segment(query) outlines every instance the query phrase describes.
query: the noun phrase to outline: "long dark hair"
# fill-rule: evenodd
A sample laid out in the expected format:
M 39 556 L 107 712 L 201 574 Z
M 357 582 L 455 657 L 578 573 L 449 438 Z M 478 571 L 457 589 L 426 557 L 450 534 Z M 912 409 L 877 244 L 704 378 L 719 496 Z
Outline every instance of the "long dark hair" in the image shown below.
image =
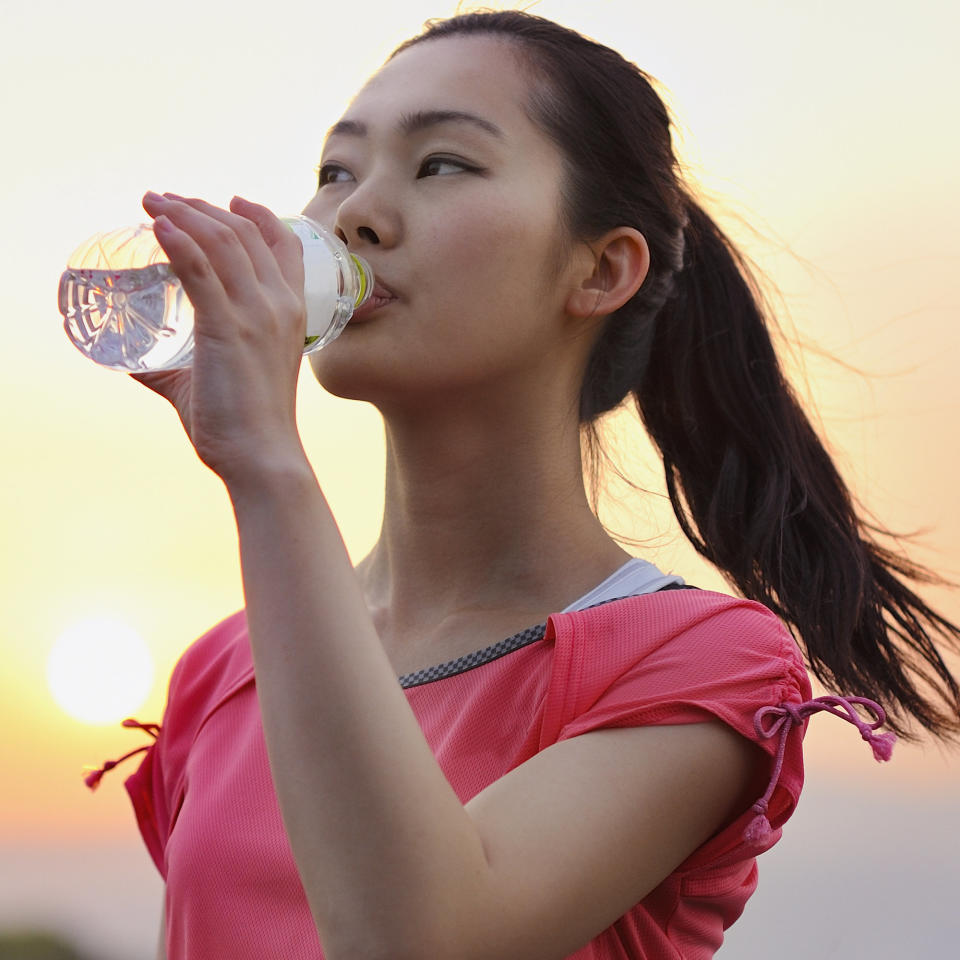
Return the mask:
M 897 537 L 859 516 L 851 495 L 783 374 L 768 330 L 766 301 L 745 259 L 697 202 L 683 180 L 672 146 L 670 116 L 648 75 L 614 51 L 549 20 L 516 11 L 471 13 L 428 23 L 423 33 L 397 48 L 393 57 L 411 45 L 447 36 L 489 34 L 513 43 L 531 77 L 528 113 L 565 156 L 563 223 L 569 237 L 594 240 L 619 225 L 633 225 L 643 232 L 652 253 L 649 273 L 638 293 L 608 320 L 587 364 L 579 405 L 588 468 L 595 478 L 600 444 L 596 420 L 631 397 L 663 459 L 667 488 L 679 524 L 697 551 L 715 565 L 738 591 L 776 611 L 804 647 L 811 672 L 831 690 L 880 700 L 897 732 L 912 740 L 911 720 L 945 740 L 960 734 L 960 688 L 930 636 L 938 634 L 950 649 L 960 649 L 960 628 L 927 606 L 903 581 L 945 582 L 877 539 Z

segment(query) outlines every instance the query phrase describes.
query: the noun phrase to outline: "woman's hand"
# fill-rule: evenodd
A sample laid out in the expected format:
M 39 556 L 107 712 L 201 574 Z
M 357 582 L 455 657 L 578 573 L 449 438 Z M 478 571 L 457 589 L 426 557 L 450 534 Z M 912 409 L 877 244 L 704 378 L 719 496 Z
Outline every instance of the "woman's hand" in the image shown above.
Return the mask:
M 133 377 L 173 404 L 200 459 L 230 486 L 259 472 L 305 460 L 295 421 L 296 390 L 305 334 L 302 249 L 298 237 L 265 207 L 234 197 L 229 212 L 196 199 L 147 193 L 142 206 L 154 219 L 154 232 L 195 309 L 193 368 L 137 375 Z

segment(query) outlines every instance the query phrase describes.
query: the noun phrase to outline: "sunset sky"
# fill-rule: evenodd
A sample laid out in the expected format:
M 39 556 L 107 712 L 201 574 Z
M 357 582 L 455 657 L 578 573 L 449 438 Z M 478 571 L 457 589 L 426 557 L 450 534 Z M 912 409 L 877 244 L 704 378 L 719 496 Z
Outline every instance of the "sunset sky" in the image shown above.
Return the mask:
M 91 232 L 146 220 L 138 202 L 146 189 L 200 196 L 223 205 L 236 193 L 292 215 L 311 197 L 323 136 L 370 73 L 429 17 L 453 13 L 453 2 L 269 2 L 254 11 L 237 3 L 169 0 L 163 4 L 0 0 L 0 102 L 4 139 L 0 242 L 7 353 L 0 395 L 6 413 L 0 518 L 3 627 L 0 636 L 0 926 L 41 923 L 76 937 L 104 960 L 149 957 L 160 912 L 160 884 L 136 831 L 121 783 L 137 760 L 108 775 L 96 795 L 84 788 L 80 771 L 142 744 L 141 732 L 80 721 L 57 704 L 48 682 L 48 661 L 58 637 L 94 618 L 112 618 L 142 637 L 149 660 L 139 674 L 149 692 L 127 711 L 141 720 L 160 720 L 170 670 L 188 642 L 243 604 L 232 512 L 220 481 L 198 461 L 169 405 L 125 376 L 95 367 L 67 342 L 56 306 L 56 286 L 68 253 Z M 960 7 L 937 0 L 900 4 L 845 0 L 781 4 L 752 0 L 642 4 L 629 0 L 545 0 L 527 6 L 615 47 L 661 81 L 678 122 L 684 158 L 719 217 L 780 290 L 786 340 L 808 346 L 786 357 L 856 493 L 881 521 L 899 531 L 920 531 L 915 557 L 960 581 L 959 432 L 960 278 L 960 141 L 955 47 Z M 731 960 L 817 956 L 894 960 L 923 935 L 932 956 L 960 940 L 960 915 L 941 890 L 960 890 L 960 752 L 902 744 L 890 765 L 877 766 L 853 729 L 825 716 L 813 722 L 808 740 L 809 791 L 780 846 L 761 860 L 761 888 L 721 953 Z M 379 530 L 383 448 L 377 411 L 323 394 L 304 365 L 298 406 L 303 440 L 354 560 L 364 556 Z M 604 514 L 615 531 L 649 542 L 633 551 L 709 588 L 721 582 L 696 558 L 656 496 L 627 495 L 614 486 Z M 662 484 L 639 425 L 620 419 L 614 426 L 628 475 L 651 489 Z M 68 668 L 65 681 L 79 701 L 112 667 L 88 677 Z M 960 593 L 929 589 L 923 594 L 960 620 Z

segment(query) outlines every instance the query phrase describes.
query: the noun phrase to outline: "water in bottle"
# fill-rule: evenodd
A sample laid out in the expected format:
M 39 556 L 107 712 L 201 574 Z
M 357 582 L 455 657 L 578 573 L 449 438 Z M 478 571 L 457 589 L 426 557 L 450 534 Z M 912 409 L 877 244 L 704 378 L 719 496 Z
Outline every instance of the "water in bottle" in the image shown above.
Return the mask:
M 176 369 L 191 366 L 193 353 L 193 308 L 149 224 L 142 224 L 94 235 L 74 251 L 60 279 L 58 300 L 67 336 L 81 352 L 102 366 L 129 373 Z M 339 239 L 316 222 L 301 216 L 283 221 L 300 237 L 303 247 L 307 325 L 304 355 L 319 349 L 337 337 L 357 307 L 369 297 L 375 284 L 372 272 L 365 260 L 350 253 Z

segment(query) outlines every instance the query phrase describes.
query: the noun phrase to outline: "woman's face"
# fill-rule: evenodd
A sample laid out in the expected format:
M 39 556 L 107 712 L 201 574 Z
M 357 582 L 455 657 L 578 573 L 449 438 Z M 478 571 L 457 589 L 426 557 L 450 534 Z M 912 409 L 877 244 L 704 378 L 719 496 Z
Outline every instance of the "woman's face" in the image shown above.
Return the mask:
M 366 84 L 329 136 L 322 154 L 318 191 L 303 212 L 336 229 L 352 251 L 367 259 L 379 281 L 395 298 L 349 322 L 337 340 L 310 358 L 316 377 L 331 393 L 386 404 L 445 393 L 459 398 L 515 383 L 546 363 L 571 336 L 563 319 L 571 266 L 559 265 L 562 156 L 523 111 L 530 85 L 509 45 L 489 36 L 447 38 L 423 42 L 399 54 Z

